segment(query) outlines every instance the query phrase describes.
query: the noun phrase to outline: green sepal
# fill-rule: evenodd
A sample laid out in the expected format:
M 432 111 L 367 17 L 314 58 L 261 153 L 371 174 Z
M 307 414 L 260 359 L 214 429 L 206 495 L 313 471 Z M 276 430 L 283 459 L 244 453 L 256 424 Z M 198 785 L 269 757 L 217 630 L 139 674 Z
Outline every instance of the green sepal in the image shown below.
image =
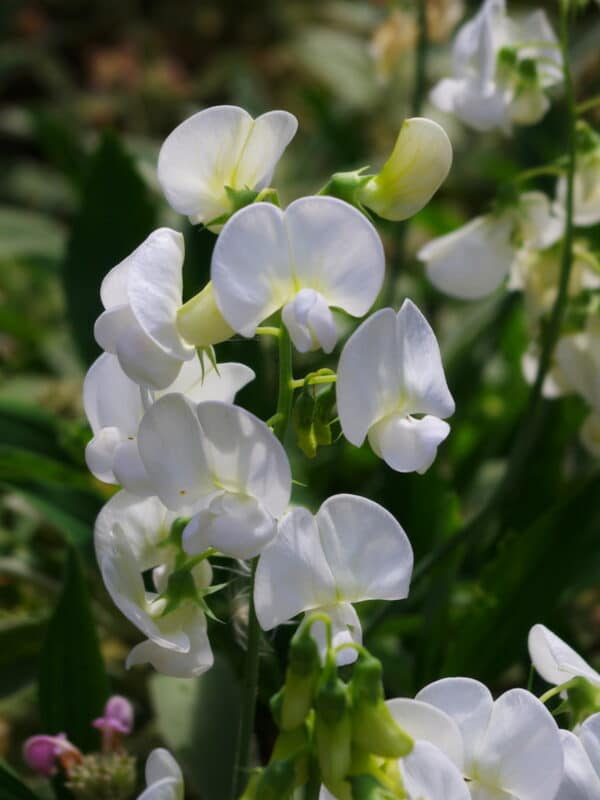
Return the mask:
M 298 446 L 308 458 L 314 458 L 316 454 L 318 445 L 313 424 L 313 419 L 315 407 L 315 403 L 314 392 L 308 387 L 304 387 L 300 392 L 295 402 L 292 414 L 292 421 Z
M 358 198 L 360 190 L 375 176 L 371 174 L 364 174 L 368 167 L 366 166 L 353 171 L 334 173 L 324 187 L 319 191 L 319 195 L 326 195 L 336 197 L 358 208 L 361 212 L 365 213 L 365 210 Z
M 256 785 L 255 796 L 256 800 L 289 800 L 294 789 L 296 776 L 296 770 L 294 759 L 288 759 L 280 761 L 275 761 L 268 764 L 263 771 Z

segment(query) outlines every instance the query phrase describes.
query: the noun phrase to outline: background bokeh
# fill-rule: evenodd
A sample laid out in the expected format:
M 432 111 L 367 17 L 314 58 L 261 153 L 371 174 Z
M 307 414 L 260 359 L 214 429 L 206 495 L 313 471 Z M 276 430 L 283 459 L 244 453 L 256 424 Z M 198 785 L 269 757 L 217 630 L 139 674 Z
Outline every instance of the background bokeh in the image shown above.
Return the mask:
M 143 758 L 153 744 L 164 742 L 182 759 L 191 798 L 222 800 L 229 774 L 243 651 L 245 602 L 240 581 L 215 598 L 215 612 L 226 624 L 212 623 L 211 636 L 218 655 L 216 667 L 198 682 L 165 679 L 143 669 L 125 673 L 124 656 L 140 636 L 109 602 L 94 564 L 91 541 L 94 516 L 111 491 L 88 475 L 82 454 L 90 433 L 82 416 L 82 375 L 98 353 L 92 334 L 102 276 L 159 224 L 186 231 L 186 295 L 196 292 L 207 279 L 213 235 L 192 227 L 168 208 L 157 187 L 154 165 L 162 139 L 186 116 L 208 105 L 232 102 L 255 114 L 282 107 L 298 116 L 300 129 L 276 170 L 275 183 L 285 201 L 319 190 L 333 171 L 384 163 L 403 119 L 414 109 L 415 10 L 411 2 L 352 0 L 3 0 L 0 6 L 0 670 L 0 757 L 24 771 L 19 749 L 24 737 L 41 730 L 48 715 L 38 702 L 38 675 L 46 674 L 45 696 L 78 696 L 78 673 L 48 668 L 48 622 L 60 597 L 66 551 L 72 546 L 79 553 L 111 688 L 133 698 L 138 720 L 131 747 Z M 487 528 L 421 578 L 407 601 L 382 608 L 375 603 L 361 607 L 367 644 L 384 661 L 389 694 L 412 693 L 436 676 L 462 674 L 484 679 L 496 690 L 527 681 L 526 632 L 533 622 L 544 622 L 574 643 L 592 663 L 600 664 L 600 478 L 597 464 L 581 449 L 576 433 L 586 410 L 576 397 L 547 404 L 542 435 L 517 492 L 495 513 L 493 538 Z M 417 561 L 453 534 L 481 507 L 502 471 L 528 396 L 519 362 L 529 340 L 520 299 L 502 290 L 487 301 L 469 304 L 450 300 L 429 287 L 414 254 L 420 244 L 487 210 L 499 187 L 519 171 L 557 157 L 564 141 L 564 114 L 559 95 L 543 123 L 507 138 L 473 133 L 425 104 L 422 112 L 444 123 L 456 149 L 452 174 L 432 202 L 407 225 L 380 224 L 390 270 L 381 301 L 396 304 L 408 295 L 423 309 L 440 337 L 449 384 L 458 404 L 451 435 L 426 476 L 395 474 L 365 448 L 358 450 L 340 440 L 309 461 L 291 444 L 296 500 L 315 508 L 332 492 L 357 492 L 383 503 L 401 521 L 413 544 Z M 265 419 L 274 412 L 276 361 L 272 343 L 236 339 L 218 346 L 218 359 L 249 362 L 258 378 L 239 395 L 240 402 Z M 455 26 L 478 5 L 451 0 L 429 0 L 428 85 L 449 72 L 449 39 Z M 595 6 L 577 21 L 572 55 L 578 98 L 599 93 L 600 16 Z M 265 701 L 280 683 L 289 628 L 265 641 L 256 747 L 267 754 L 273 733 Z M 84 639 L 75 614 L 64 652 L 77 651 Z M 304 356 L 295 362 L 298 375 L 324 362 Z M 534 3 L 513 3 L 510 8 L 531 9 Z M 587 231 L 600 247 L 600 232 Z M 556 4 L 544 3 L 551 16 Z

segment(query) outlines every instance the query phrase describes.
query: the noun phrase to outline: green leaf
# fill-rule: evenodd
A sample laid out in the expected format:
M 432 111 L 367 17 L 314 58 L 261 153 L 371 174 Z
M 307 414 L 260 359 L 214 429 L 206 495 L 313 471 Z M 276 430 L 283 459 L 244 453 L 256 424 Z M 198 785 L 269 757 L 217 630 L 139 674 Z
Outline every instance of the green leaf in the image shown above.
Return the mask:
M 39 256 L 45 260 L 61 257 L 64 245 L 64 231 L 61 225 L 46 215 L 28 210 L 0 207 L 0 260 L 15 259 L 23 257 Z
M 16 775 L 5 762 L 0 761 L 0 797 L 3 800 L 38 800 L 38 798 Z
M 91 727 L 91 722 L 100 715 L 108 695 L 108 680 L 100 650 L 98 637 L 91 611 L 86 579 L 79 554 L 72 547 L 68 554 L 62 595 L 48 626 L 47 634 L 40 657 L 39 670 L 39 695 L 41 718 L 44 731 L 51 734 L 64 731 L 70 740 L 84 751 L 94 749 L 98 744 L 98 732 Z
M 63 273 L 68 312 L 77 345 L 85 363 L 90 364 L 100 353 L 93 336 L 94 322 L 102 310 L 99 293 L 100 285 L 106 273 L 134 250 L 147 236 L 155 226 L 155 208 L 150 194 L 133 161 L 113 134 L 106 133 L 91 160 L 83 187 L 83 202 L 74 223 L 65 258 Z
M 240 700 L 240 687 L 228 662 L 223 656 L 216 655 L 214 666 L 206 673 L 196 680 L 170 678 L 162 675 L 153 675 L 150 682 L 150 692 L 155 711 L 158 730 L 186 773 L 186 777 L 201 793 L 203 800 L 220 800 L 230 796 L 234 755 L 238 724 Z

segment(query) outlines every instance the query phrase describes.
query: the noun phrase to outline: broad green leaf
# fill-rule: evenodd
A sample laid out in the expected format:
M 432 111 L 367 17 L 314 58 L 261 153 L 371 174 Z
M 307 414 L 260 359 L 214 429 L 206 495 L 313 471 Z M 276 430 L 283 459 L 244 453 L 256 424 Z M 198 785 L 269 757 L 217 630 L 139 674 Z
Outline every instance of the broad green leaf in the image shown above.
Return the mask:
M 197 680 L 177 679 L 155 674 L 150 681 L 150 693 L 155 711 L 158 730 L 182 766 L 188 778 L 201 794 L 203 800 L 222 800 L 230 795 L 240 704 L 240 687 L 227 660 L 217 654 L 214 666 Z
M 101 282 L 107 272 L 137 247 L 153 229 L 155 222 L 155 209 L 148 189 L 139 174 L 132 159 L 125 151 L 115 135 L 106 132 L 97 150 L 91 158 L 88 172 L 83 184 L 82 204 L 74 223 L 67 249 L 63 273 L 69 318 L 78 348 L 86 364 L 90 364 L 100 353 L 93 336 L 94 322 L 102 310 L 99 293 Z
M 38 800 L 38 798 L 20 779 L 5 762 L 0 761 L 0 796 L 1 800 Z
M 70 740 L 84 751 L 98 746 L 98 733 L 90 724 L 99 715 L 108 696 L 108 681 L 99 645 L 99 641 L 91 611 L 86 579 L 81 559 L 76 550 L 70 548 L 68 552 L 63 589 L 58 605 L 49 623 L 39 662 L 39 692 L 40 710 L 43 729 L 49 733 L 65 732 Z

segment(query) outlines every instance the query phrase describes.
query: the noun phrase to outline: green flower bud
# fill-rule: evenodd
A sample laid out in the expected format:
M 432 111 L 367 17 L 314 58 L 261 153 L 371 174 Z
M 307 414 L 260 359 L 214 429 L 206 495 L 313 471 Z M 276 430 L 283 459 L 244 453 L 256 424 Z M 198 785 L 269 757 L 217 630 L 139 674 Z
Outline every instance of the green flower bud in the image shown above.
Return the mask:
M 314 731 L 317 748 L 317 755 L 323 781 L 328 788 L 341 782 L 349 772 L 351 765 L 351 753 L 352 721 L 350 713 L 350 698 L 347 685 L 338 678 L 334 668 L 326 668 L 317 688 L 315 700 L 315 724 Z
M 279 735 L 274 746 L 270 761 L 274 762 L 288 760 L 293 760 L 295 772 L 294 783 L 294 787 L 298 787 L 303 785 L 308 781 L 309 765 L 309 748 L 310 740 L 308 727 L 304 725 L 290 731 L 282 731 Z
M 121 751 L 106 753 L 85 755 L 80 762 L 75 764 L 71 767 L 66 785 L 76 800 L 129 800 L 134 791 L 136 782 L 136 761 L 134 757 Z
M 583 677 L 575 677 L 567 691 L 567 700 L 560 706 L 571 711 L 573 716 L 573 723 L 580 724 L 588 717 L 600 710 L 600 688 Z
M 298 396 L 293 408 L 292 419 L 298 446 L 307 457 L 312 458 L 316 455 L 318 445 L 313 425 L 313 420 L 315 404 L 315 400 L 311 391 L 305 387 Z
M 372 775 L 358 775 L 350 778 L 350 782 L 352 789 L 352 800 L 398 800 L 407 796 L 400 788 L 397 792 L 385 787 Z
M 363 187 L 370 181 L 373 176 L 363 174 L 368 167 L 364 167 L 353 171 L 335 173 L 319 193 L 321 195 L 327 195 L 339 198 L 359 208 L 359 210 L 364 210 L 359 198 L 359 191 Z
M 321 669 L 320 658 L 318 648 L 307 626 L 303 626 L 295 633 L 290 646 L 289 661 L 284 688 L 282 693 L 280 715 L 278 722 L 282 730 L 291 730 L 301 725 L 306 718 L 312 706 L 316 685 Z
M 296 774 L 295 765 L 293 759 L 288 759 L 284 761 L 275 761 L 270 763 L 263 771 L 256 785 L 255 800 L 289 800 L 294 789 Z
M 331 425 L 331 421 L 333 410 L 336 400 L 336 396 L 334 387 L 332 384 L 327 390 L 319 394 L 315 401 L 315 407 L 313 425 L 315 435 L 318 445 L 325 446 L 332 444 Z
M 399 727 L 385 703 L 382 679 L 382 666 L 378 660 L 367 654 L 361 654 L 355 666 L 350 687 L 352 702 L 352 742 L 367 752 L 387 758 L 399 758 L 405 756 L 412 750 L 414 742 L 411 737 Z

